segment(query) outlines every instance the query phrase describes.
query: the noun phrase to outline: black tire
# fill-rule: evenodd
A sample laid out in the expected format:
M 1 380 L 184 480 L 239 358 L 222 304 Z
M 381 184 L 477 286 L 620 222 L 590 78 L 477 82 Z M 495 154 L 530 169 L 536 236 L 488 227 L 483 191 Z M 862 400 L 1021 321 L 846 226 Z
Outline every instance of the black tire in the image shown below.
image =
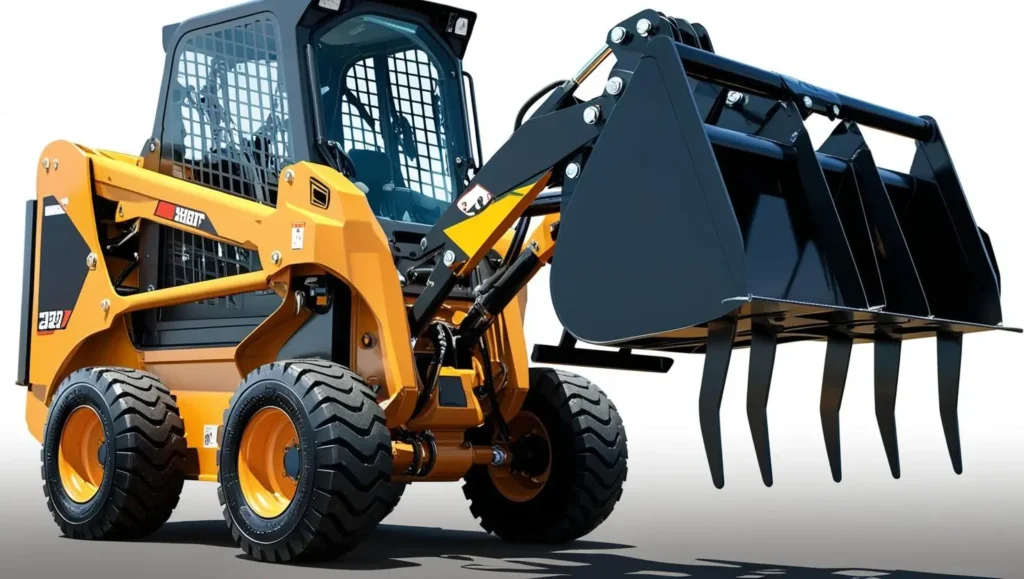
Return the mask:
M 153 533 L 166 522 L 177 505 L 184 481 L 186 446 L 183 424 L 175 401 L 167 388 L 153 375 L 133 369 L 113 368 L 91 368 L 76 371 L 63 381 L 51 404 L 44 430 L 43 448 L 41 452 L 43 485 L 49 511 L 64 535 L 78 539 L 138 539 Z M 58 455 L 63 429 L 72 413 L 83 406 L 91 408 L 99 418 L 103 435 L 99 461 L 103 469 L 102 478 L 93 497 L 85 502 L 74 502 L 62 483 Z
M 591 532 L 609 517 L 621 496 L 627 473 L 627 439 L 622 421 L 615 407 L 604 392 L 586 379 L 570 373 L 534 367 L 530 372 L 530 389 L 522 410 L 538 417 L 547 431 L 551 447 L 550 473 L 538 495 L 523 503 L 510 500 L 495 485 L 486 466 L 476 466 L 465 476 L 464 493 L 471 504 L 471 511 L 485 530 L 511 542 L 555 544 L 573 541 Z M 488 430 L 476 442 L 489 443 L 492 435 Z
M 392 453 L 390 433 L 385 424 L 384 414 L 374 394 L 356 374 L 339 365 L 319 360 L 279 361 L 256 369 L 244 380 L 226 412 L 219 454 L 219 495 L 224 517 L 235 541 L 249 555 L 258 561 L 279 562 L 317 561 L 336 558 L 354 548 L 368 536 L 394 507 L 400 494 L 391 483 Z M 243 431 L 256 412 L 266 408 L 279 408 L 290 418 L 297 434 L 299 463 L 294 496 L 281 514 L 273 518 L 263 518 L 256 514 L 245 499 L 239 478 L 239 454 Z

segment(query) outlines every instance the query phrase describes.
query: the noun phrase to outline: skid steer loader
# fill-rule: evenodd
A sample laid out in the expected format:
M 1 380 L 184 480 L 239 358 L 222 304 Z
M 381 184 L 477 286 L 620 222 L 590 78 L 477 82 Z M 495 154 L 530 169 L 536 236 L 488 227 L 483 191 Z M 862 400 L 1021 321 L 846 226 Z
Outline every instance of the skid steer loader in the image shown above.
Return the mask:
M 621 494 L 627 470 L 626 434 L 618 411 L 602 390 L 577 374 L 531 366 L 523 333 L 526 284 L 551 263 L 551 296 L 564 332 L 558 345 L 534 347 L 532 362 L 667 373 L 673 360 L 635 350 L 704 354 L 698 416 L 714 485 L 724 486 L 718 413 L 732 349 L 750 347 L 748 419 L 764 483 L 773 485 L 766 408 L 777 344 L 813 340 L 827 342 L 820 415 L 832 477 L 841 480 L 839 414 L 852 345 L 874 343 L 876 416 L 893 476 L 900 477 L 894 410 L 901 345 L 905 339 L 937 338 L 940 415 L 955 472 L 962 472 L 956 409 L 963 335 L 1002 326 L 999 272 L 989 236 L 976 225 L 935 119 L 904 114 L 718 56 L 704 27 L 648 10 L 610 27 L 601 49 L 574 78 L 548 86 L 523 107 L 511 138 L 485 165 L 481 160 L 472 77 L 460 65 L 477 18 L 470 11 L 416 0 L 259 0 L 164 28 L 165 71 L 154 129 L 138 157 L 56 141 L 40 155 L 37 198 L 27 203 L 19 384 L 27 387 L 26 424 L 42 445 L 44 489 L 49 509 L 64 534 L 85 539 L 132 538 L 158 530 L 174 509 L 184 480 L 217 481 L 226 522 L 239 546 L 257 560 L 282 561 L 337 557 L 359 544 L 395 506 L 409 482 L 464 480 L 464 492 L 484 529 L 514 542 L 565 542 L 587 534 L 608 518 Z M 917 155 L 908 174 L 877 168 L 859 126 L 875 127 L 917 141 Z M 601 64 L 615 62 L 601 96 L 582 101 L 575 91 Z M 816 151 L 803 123 L 812 114 L 839 121 L 832 136 Z

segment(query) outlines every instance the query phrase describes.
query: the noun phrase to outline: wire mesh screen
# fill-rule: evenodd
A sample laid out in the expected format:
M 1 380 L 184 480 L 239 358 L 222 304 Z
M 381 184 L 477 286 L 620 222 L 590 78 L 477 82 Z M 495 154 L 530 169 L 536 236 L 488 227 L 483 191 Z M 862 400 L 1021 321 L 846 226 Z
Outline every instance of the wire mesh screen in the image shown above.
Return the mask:
M 174 176 L 201 183 L 206 186 L 271 205 L 276 203 L 278 175 L 292 160 L 292 145 L 288 127 L 284 71 L 278 67 L 278 26 L 272 18 L 262 17 L 220 30 L 186 37 L 178 51 L 176 76 L 172 80 L 165 121 L 163 141 L 165 154 L 171 158 Z
M 344 146 L 346 150 L 364 150 L 383 152 L 385 147 L 384 139 L 381 130 L 381 120 L 376 71 L 373 58 L 369 58 L 358 62 L 349 69 L 345 76 L 345 84 L 351 96 L 343 100 L 340 108 L 342 119 Z
M 166 227 L 162 228 L 164 255 L 162 277 L 163 287 L 171 287 L 218 279 L 224 277 L 248 273 L 253 270 L 252 253 L 246 249 L 210 240 L 184 231 Z M 197 303 L 228 308 L 240 308 L 236 296 L 225 296 L 201 301 Z
M 406 50 L 388 56 L 389 77 L 396 115 L 401 146 L 400 167 L 408 188 L 435 199 L 451 202 L 452 198 L 452 188 L 441 103 L 441 93 L 438 83 L 438 73 L 427 53 L 421 50 Z

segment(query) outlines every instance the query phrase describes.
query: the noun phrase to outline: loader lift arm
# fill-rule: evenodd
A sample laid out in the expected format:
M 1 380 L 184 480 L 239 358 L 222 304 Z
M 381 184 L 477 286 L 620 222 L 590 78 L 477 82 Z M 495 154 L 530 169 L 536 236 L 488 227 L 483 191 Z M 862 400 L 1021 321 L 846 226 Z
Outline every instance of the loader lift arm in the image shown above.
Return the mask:
M 621 348 L 626 356 L 635 348 L 706 354 L 700 408 L 702 432 L 715 486 L 724 486 L 718 413 L 733 347 L 752 347 L 747 412 L 765 484 L 772 485 L 765 410 L 777 343 L 828 340 L 821 404 L 822 426 L 834 479 L 841 480 L 838 417 L 852 344 L 874 342 L 876 415 L 892 474 L 900 477 L 894 413 L 901 340 L 935 336 L 940 349 L 939 384 L 943 429 L 955 472 L 962 471 L 956 411 L 962 334 L 990 330 L 1016 330 L 1002 326 L 999 279 L 989 237 L 976 225 L 937 123 L 932 118 L 912 116 L 717 56 L 703 27 L 646 10 L 612 28 L 604 48 L 575 79 L 560 86 L 483 168 L 427 235 L 423 245 L 427 258 L 437 258 L 429 283 L 409 313 L 414 340 L 423 333 L 458 279 L 468 275 L 518 217 L 560 212 L 559 264 L 552 273 L 552 299 L 566 330 L 560 348 L 541 349 L 540 355 L 568 352 L 577 340 Z M 545 262 L 531 246 L 485 284 L 456 334 L 474 340 Z M 640 249 L 657 245 L 661 229 L 679 233 L 685 249 L 669 263 L 642 261 L 605 232 L 617 204 L 631 205 L 632 227 L 630 241 Z M 860 124 L 915 140 L 919 151 L 909 175 L 877 168 L 859 129 Z M 758 254 L 753 221 L 801 244 L 781 265 Z M 603 94 L 587 103 L 573 97 L 576 86 L 612 53 L 618 60 Z M 803 122 L 813 113 L 842 121 L 822 148 L 815 151 Z M 760 199 L 775 196 L 799 205 L 768 216 L 754 214 Z M 595 311 L 615 301 L 637 305 L 629 316 L 594 315 Z M 747 161 L 773 181 L 752 185 L 740 169 Z M 602 281 L 587 296 L 573 290 L 574 283 L 598 276 Z M 650 223 L 635 220 L 637 208 L 656 207 Z M 561 194 L 538 197 L 544 188 L 561 184 Z M 778 273 L 789 274 L 788 284 L 778 287 Z M 561 356 L 562 361 L 589 362 L 585 357 Z M 733 203 L 744 203 L 742 224 Z M 912 207 L 908 199 L 928 199 Z

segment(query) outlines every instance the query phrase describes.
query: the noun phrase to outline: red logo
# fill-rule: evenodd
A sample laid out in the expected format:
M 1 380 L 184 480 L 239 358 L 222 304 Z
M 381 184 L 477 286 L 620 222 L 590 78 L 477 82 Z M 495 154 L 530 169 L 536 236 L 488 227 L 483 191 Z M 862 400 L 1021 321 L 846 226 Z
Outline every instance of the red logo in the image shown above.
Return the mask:
M 217 234 L 208 219 L 206 214 L 200 211 L 194 210 L 163 201 L 159 201 L 155 211 L 155 216 L 210 233 Z

